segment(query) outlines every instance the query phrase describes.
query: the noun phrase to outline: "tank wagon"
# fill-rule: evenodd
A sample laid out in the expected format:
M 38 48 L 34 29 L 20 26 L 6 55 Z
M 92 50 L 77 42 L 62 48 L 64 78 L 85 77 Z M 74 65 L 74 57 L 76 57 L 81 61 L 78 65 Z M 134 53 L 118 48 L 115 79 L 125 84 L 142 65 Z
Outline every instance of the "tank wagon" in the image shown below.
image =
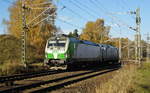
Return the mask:
M 61 36 L 57 37 L 52 37 L 47 40 L 47 42 L 45 50 L 45 58 L 44 63 L 51 66 L 56 66 L 67 65 L 67 68 L 74 68 L 79 67 L 81 66 L 91 64 L 89 65 L 106 64 L 109 62 L 116 63 L 118 63 L 119 57 L 118 50 L 117 48 L 110 45 L 103 44 L 99 44 L 88 41 L 82 40 L 78 40 L 78 39 L 65 36 Z

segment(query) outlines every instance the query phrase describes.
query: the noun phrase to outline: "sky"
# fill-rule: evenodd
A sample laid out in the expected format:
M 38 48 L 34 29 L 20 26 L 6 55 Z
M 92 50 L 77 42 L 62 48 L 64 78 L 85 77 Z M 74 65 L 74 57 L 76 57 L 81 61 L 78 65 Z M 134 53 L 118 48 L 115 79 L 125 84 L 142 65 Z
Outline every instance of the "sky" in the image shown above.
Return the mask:
M 74 30 L 74 29 L 78 29 L 80 34 L 88 21 L 96 21 L 96 19 L 101 18 L 105 20 L 105 25 L 107 26 L 111 26 L 110 35 L 110 36 L 115 37 L 127 37 L 133 40 L 134 39 L 135 31 L 127 28 L 130 26 L 135 28 L 136 27 L 135 16 L 128 13 L 131 11 L 135 11 L 138 8 L 140 8 L 141 24 L 141 31 L 142 39 L 145 39 L 147 33 L 150 32 L 149 26 L 150 22 L 150 4 L 150 0 L 56 0 L 54 2 L 58 8 L 57 11 L 57 18 L 55 23 L 57 27 L 60 27 L 64 33 L 68 33 Z M 4 34 L 7 29 L 5 25 L 2 24 L 2 20 L 5 19 L 5 20 L 9 20 L 9 13 L 8 8 L 12 5 L 11 1 L 12 2 L 16 0 L 0 0 L 0 34 Z M 65 9 L 64 7 L 65 5 Z

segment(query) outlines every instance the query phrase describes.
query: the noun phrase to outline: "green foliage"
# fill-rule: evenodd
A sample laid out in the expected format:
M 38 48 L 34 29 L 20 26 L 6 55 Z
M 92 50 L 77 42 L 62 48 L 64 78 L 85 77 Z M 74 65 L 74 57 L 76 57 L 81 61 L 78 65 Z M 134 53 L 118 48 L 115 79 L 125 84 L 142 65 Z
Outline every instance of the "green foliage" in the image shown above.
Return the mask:
M 69 37 L 73 37 L 78 38 L 79 37 L 78 30 L 76 29 L 72 32 L 74 33 L 70 32 L 68 35 Z
M 68 36 L 70 37 L 74 37 L 73 36 L 72 32 L 69 32 Z
M 78 30 L 76 28 L 73 32 L 73 37 L 79 38 L 77 37 L 79 37 L 78 32 Z

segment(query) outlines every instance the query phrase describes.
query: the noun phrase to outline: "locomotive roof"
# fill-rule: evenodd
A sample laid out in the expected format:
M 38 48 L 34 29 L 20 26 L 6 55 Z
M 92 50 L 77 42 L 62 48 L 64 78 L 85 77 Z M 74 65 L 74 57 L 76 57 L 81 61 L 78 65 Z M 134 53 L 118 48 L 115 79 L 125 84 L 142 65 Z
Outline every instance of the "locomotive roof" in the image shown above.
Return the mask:
M 62 40 L 66 40 L 68 37 L 70 41 L 76 43 L 80 43 L 89 45 L 98 46 L 108 47 L 113 48 L 117 48 L 115 47 L 110 45 L 104 44 L 98 44 L 90 41 L 82 40 L 78 40 L 77 38 L 65 36 L 64 35 L 56 37 L 55 36 L 48 39 L 51 40 L 56 40 L 56 38 L 58 38 Z
M 79 40 L 75 38 L 70 38 L 70 41 L 73 42 L 77 43 L 81 43 L 89 45 L 98 46 L 102 46 L 112 48 L 117 48 L 115 47 L 110 45 L 104 44 L 99 44 L 89 41 L 83 40 Z

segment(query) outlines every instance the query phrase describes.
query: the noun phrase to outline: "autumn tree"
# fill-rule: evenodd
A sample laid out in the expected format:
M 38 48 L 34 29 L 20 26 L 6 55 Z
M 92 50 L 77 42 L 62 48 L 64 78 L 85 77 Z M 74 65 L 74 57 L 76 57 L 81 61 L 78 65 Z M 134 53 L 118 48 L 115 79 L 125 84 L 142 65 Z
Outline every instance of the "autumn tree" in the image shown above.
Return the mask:
M 69 32 L 68 36 L 71 37 L 79 38 L 77 37 L 79 37 L 78 30 L 76 29 L 72 32 L 74 33 L 70 32 Z
M 56 9 L 52 2 L 49 0 L 25 0 L 26 2 L 25 1 L 26 6 L 25 7 L 26 21 L 28 29 L 27 34 L 27 43 L 30 45 L 34 46 L 36 49 L 37 55 L 39 55 L 43 54 L 46 41 L 56 30 L 56 27 L 55 27 L 51 24 L 55 22 L 50 20 L 53 19 L 55 19 L 55 13 Z M 14 36 L 18 38 L 22 37 L 21 36 L 22 28 L 22 5 L 20 0 L 16 0 L 14 4 L 9 8 L 10 16 L 9 20 L 8 20 L 5 22 L 8 28 L 8 33 L 9 33 Z M 37 16 L 42 13 L 42 12 L 47 9 L 43 14 L 38 17 Z M 43 20 L 43 19 L 47 17 L 47 19 Z M 48 10 L 48 7 L 52 7 L 50 8 Z M 34 20 L 32 19 L 37 18 Z M 50 15 L 52 16 L 49 16 Z M 41 21 L 42 20 L 44 21 Z
M 104 24 L 104 20 L 102 19 L 97 19 L 96 22 L 93 22 L 91 21 L 87 23 L 85 29 L 84 27 L 82 34 L 81 32 L 80 38 L 83 40 L 87 40 L 92 41 L 98 43 L 105 43 L 105 41 L 109 39 L 109 34 L 108 36 L 110 28 L 110 27 L 105 26 Z
M 73 37 L 73 33 L 71 32 L 69 32 L 68 36 L 71 37 Z

